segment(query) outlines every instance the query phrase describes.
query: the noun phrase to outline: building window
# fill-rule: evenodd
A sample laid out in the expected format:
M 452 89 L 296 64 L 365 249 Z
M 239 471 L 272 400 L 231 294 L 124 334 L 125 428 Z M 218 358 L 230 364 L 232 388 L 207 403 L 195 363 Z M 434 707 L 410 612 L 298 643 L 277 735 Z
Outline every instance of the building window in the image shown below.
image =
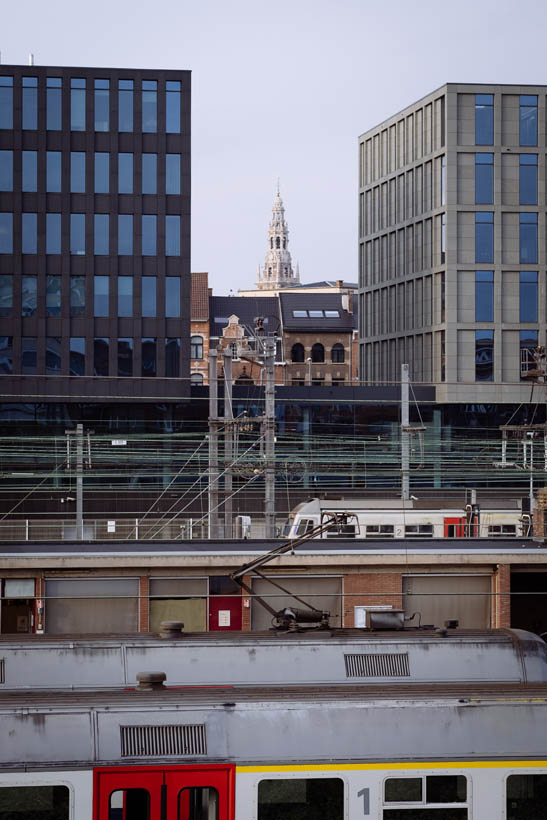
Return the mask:
M 133 255 L 133 214 L 118 214 L 118 255 Z
M 520 332 L 520 377 L 521 381 L 527 380 L 529 376 L 530 371 L 535 371 L 537 368 L 536 357 L 536 353 L 538 345 L 538 334 L 537 330 L 525 330 Z
M 475 261 L 481 263 L 494 262 L 494 215 L 490 212 L 477 212 L 475 215 Z
M 156 317 L 156 276 L 142 276 L 141 283 L 142 289 L 141 316 L 151 318 Z
M 118 376 L 127 377 L 131 377 L 133 374 L 133 338 L 118 338 Z
M 27 317 L 34 316 L 37 309 L 37 277 L 34 275 L 22 276 L 22 294 L 21 298 L 22 310 L 22 316 Z
M 36 77 L 22 77 L 22 130 L 37 130 L 37 102 L 38 82 Z
M 143 133 L 155 133 L 157 130 L 157 81 L 143 80 L 142 83 L 142 129 Z
M 5 76 L 0 76 L 0 129 L 13 129 L 13 77 Z
M 133 194 L 133 153 L 122 153 L 124 152 L 118 154 L 118 193 L 123 194 Z
M 51 193 L 61 192 L 62 186 L 62 180 L 61 151 L 46 151 L 46 192 Z
M 300 818 L 316 818 L 323 817 L 332 820 L 341 820 L 344 816 L 344 783 L 342 779 L 336 778 L 287 778 L 283 779 L 275 778 L 260 781 L 258 785 L 258 809 L 257 816 L 258 820 L 272 820 L 281 816 L 285 820 L 300 820 Z
M 441 205 L 446 205 L 446 155 L 441 156 Z
M 153 377 L 157 375 L 156 356 L 156 338 L 143 338 L 141 342 L 141 377 Z
M 191 341 L 190 358 L 193 360 L 199 360 L 203 359 L 203 339 L 200 335 L 195 335 L 191 337 Z
M 323 363 L 325 360 L 325 355 L 324 346 L 320 343 L 316 343 L 312 346 L 311 353 L 312 362 L 317 363 Z
M 165 316 L 168 318 L 180 318 L 181 310 L 181 284 L 180 277 L 170 276 L 165 277 Z
M 118 317 L 133 317 L 133 278 L 130 276 L 119 276 L 117 281 L 118 287 Z
M 493 153 L 475 153 L 475 204 L 493 204 L 493 183 L 494 157 Z
M 94 278 L 94 317 L 108 317 L 109 313 L 109 276 L 97 275 Z
M 110 161 L 110 155 L 106 152 L 96 152 L 94 156 L 94 190 L 96 194 L 102 193 L 109 194 Z
M 85 178 L 85 169 L 86 165 L 85 156 L 85 152 L 71 152 L 70 159 L 70 193 L 84 193 L 86 189 Z
M 71 376 L 85 376 L 85 337 L 71 337 L 69 344 L 69 372 Z
M 343 345 L 339 343 L 333 345 L 331 352 L 331 359 L 332 363 L 344 363 L 345 359 L 345 350 Z
M 46 255 L 61 254 L 61 213 L 46 213 Z
M 0 374 L 11 374 L 13 370 L 13 336 L 0 336 Z
M 520 316 L 520 322 L 537 322 L 538 318 L 538 276 L 537 272 L 522 271 L 519 275 L 519 294 Z
M 519 217 L 520 226 L 519 237 L 520 263 L 525 264 L 530 264 L 537 263 L 538 259 L 538 218 L 537 213 L 521 213 Z
M 444 212 L 441 216 L 441 255 L 440 261 L 443 265 L 446 261 L 446 215 Z
M 157 154 L 153 153 L 142 153 L 142 194 L 157 194 Z
M 85 306 L 86 302 L 85 297 L 85 283 L 86 281 L 84 276 L 70 276 L 70 313 L 71 317 L 81 316 L 85 315 Z
M 191 385 L 203 385 L 203 376 L 201 373 L 193 372 L 190 379 Z
M 0 150 L 0 191 L 13 191 L 13 151 L 9 150 Z
M 494 330 L 477 330 L 475 333 L 475 381 L 493 381 L 494 377 Z
M 178 81 L 166 81 L 166 133 L 180 133 L 181 129 L 181 83 Z
M 60 375 L 61 371 L 61 337 L 47 337 L 46 340 L 45 363 L 45 369 L 46 375 Z
M 166 154 L 166 195 L 180 195 L 181 187 L 181 154 Z
M 537 154 L 521 154 L 519 160 L 519 205 L 536 205 L 538 193 L 538 159 Z
M 123 79 L 118 80 L 118 128 L 119 132 L 133 132 L 133 80 Z
M 57 275 L 47 275 L 46 280 L 46 316 L 60 316 L 61 312 L 61 276 Z
M 62 129 L 62 82 L 61 78 L 52 78 L 48 77 L 46 80 L 46 129 L 49 131 L 57 131 Z
M 180 338 L 165 338 L 165 376 L 169 378 L 178 378 L 180 374 L 180 369 L 179 364 L 180 360 L 181 340 Z
M 94 214 L 94 255 L 109 255 L 109 214 Z
M 494 123 L 493 106 L 494 98 L 492 94 L 475 94 L 475 145 L 493 145 L 494 139 Z
M 85 131 L 86 123 L 86 80 L 82 78 L 72 78 L 70 95 L 71 105 L 71 131 Z
M 538 122 L 538 99 L 536 95 L 520 95 L 519 143 L 522 146 L 537 146 Z
M 70 251 L 71 255 L 85 255 L 85 214 L 70 214 Z
M 291 361 L 294 363 L 303 363 L 305 360 L 305 351 L 304 346 L 300 343 L 294 343 L 291 349 Z
M 96 376 L 109 376 L 109 338 L 97 337 L 94 340 L 94 358 L 93 362 L 94 374 Z
M 22 192 L 37 192 L 37 151 L 22 151 Z
M 37 213 L 22 213 L 22 254 L 37 254 Z
M 165 218 L 165 250 L 166 256 L 180 256 L 181 252 L 180 245 L 180 216 L 176 215 L 167 215 Z
M 142 256 L 156 256 L 157 220 L 156 215 L 144 214 L 146 215 L 142 215 Z
M 37 372 L 37 337 L 22 337 L 21 342 L 21 373 L 24 375 L 35 375 Z
M 109 93 L 110 83 L 108 79 L 95 79 L 94 84 L 94 125 L 95 131 L 104 132 L 109 132 Z
M 12 316 L 13 304 L 13 276 L 10 274 L 2 274 L 0 277 L 0 317 Z
M 0 254 L 13 254 L 13 213 L 0 213 Z
M 475 322 L 489 322 L 494 321 L 494 275 L 493 271 L 475 271 Z

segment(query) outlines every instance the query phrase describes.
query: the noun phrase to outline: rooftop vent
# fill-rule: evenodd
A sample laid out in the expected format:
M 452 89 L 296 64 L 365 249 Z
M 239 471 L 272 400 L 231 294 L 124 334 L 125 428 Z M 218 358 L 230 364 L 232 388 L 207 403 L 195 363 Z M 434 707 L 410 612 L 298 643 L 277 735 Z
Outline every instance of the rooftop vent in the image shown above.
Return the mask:
M 160 690 L 164 689 L 164 683 L 166 679 L 166 674 L 163 672 L 145 672 L 136 674 L 136 678 L 138 683 L 137 689 L 141 691 L 147 691 Z
M 346 677 L 409 677 L 410 673 L 408 653 L 399 653 L 395 654 L 345 654 L 344 656 L 346 671 Z
M 159 635 L 163 638 L 177 638 L 181 637 L 181 632 L 184 627 L 184 623 L 179 621 L 162 621 L 160 625 L 160 630 Z
M 154 757 L 207 755 L 205 724 L 194 724 L 192 725 L 160 725 L 120 726 L 121 757 Z

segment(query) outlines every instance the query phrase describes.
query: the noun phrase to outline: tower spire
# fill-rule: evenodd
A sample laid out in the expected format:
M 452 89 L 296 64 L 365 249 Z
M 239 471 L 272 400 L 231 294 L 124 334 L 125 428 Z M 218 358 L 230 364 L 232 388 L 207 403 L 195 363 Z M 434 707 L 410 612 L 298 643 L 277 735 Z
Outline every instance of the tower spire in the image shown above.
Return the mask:
M 299 283 L 299 270 L 295 274 L 292 267 L 291 255 L 288 249 L 289 233 L 283 202 L 280 193 L 279 177 L 277 183 L 277 189 L 272 210 L 272 217 L 269 227 L 267 240 L 268 244 L 264 268 L 258 273 L 257 289 L 264 290 L 279 290 Z

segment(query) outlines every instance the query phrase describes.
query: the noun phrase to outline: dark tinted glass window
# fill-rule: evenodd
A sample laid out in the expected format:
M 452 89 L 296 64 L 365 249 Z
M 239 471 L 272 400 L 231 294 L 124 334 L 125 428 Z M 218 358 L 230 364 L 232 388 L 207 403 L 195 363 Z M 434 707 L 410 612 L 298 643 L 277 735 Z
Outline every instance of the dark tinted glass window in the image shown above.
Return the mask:
M 537 272 L 527 272 L 520 272 L 519 279 L 520 322 L 537 322 L 538 316 L 538 276 Z
M 37 254 L 37 213 L 22 213 L 22 254 Z
M 180 246 L 180 216 L 176 215 L 168 215 L 165 217 L 166 221 L 166 227 L 165 250 L 166 256 L 180 256 L 181 251 Z
M 84 131 L 86 123 L 86 83 L 85 79 L 79 78 L 73 78 L 71 81 L 71 90 L 70 94 L 71 104 L 71 130 L 76 131 Z
M 508 776 L 506 784 L 506 814 L 507 820 L 544 820 L 546 815 L 547 797 L 547 774 L 519 774 Z
M 156 255 L 157 219 L 156 215 L 142 215 L 142 256 L 152 256 Z
M 109 338 L 94 338 L 94 376 L 109 376 Z
M 47 375 L 59 375 L 61 372 L 61 337 L 46 337 L 46 348 L 45 371 Z
M 61 313 L 61 277 L 58 275 L 48 275 L 46 278 L 46 314 L 49 316 L 59 316 Z
M 85 277 L 81 276 L 70 276 L 70 315 L 74 317 L 77 316 L 83 316 L 85 313 Z
M 342 780 L 338 778 L 296 778 L 292 779 L 281 779 L 261 780 L 258 785 L 258 820 L 317 820 L 317 818 L 328 818 L 328 820 L 341 820 L 344 816 L 344 785 Z
M 62 83 L 61 78 L 47 78 L 46 83 L 47 87 L 46 92 L 46 126 L 47 130 L 61 130 L 62 126 Z
M 109 276 L 94 276 L 94 317 L 107 317 L 109 314 Z
M 130 276 L 118 276 L 118 317 L 131 317 L 133 314 L 133 278 Z
M 384 809 L 382 816 L 383 820 L 468 820 L 468 812 L 467 808 L 417 808 L 413 809 L 405 808 L 398 808 L 394 809 Z
M 180 302 L 181 298 L 180 293 L 180 277 L 168 276 L 165 280 L 165 316 L 169 318 L 180 318 Z
M 0 336 L 0 373 L 7 374 L 11 374 L 13 371 L 13 337 L 9 336 Z
M 475 356 L 476 360 L 475 365 L 475 381 L 493 381 L 494 377 L 494 331 L 488 330 L 477 330 L 475 333 Z
M 489 94 L 475 94 L 475 144 L 480 145 L 492 145 L 494 140 L 494 134 L 493 95 Z
M 141 375 L 144 377 L 151 377 L 156 376 L 157 371 L 156 358 L 156 338 L 143 338 L 141 346 Z
M 538 107 L 536 95 L 520 95 L 520 121 L 519 134 L 521 146 L 533 146 L 537 145 L 538 122 Z
M 0 191 L 13 191 L 13 150 L 0 150 Z
M 35 315 L 37 308 L 37 277 L 33 275 L 28 276 L 23 276 L 21 282 L 22 294 L 21 298 L 22 302 L 22 316 L 26 317 Z
M 493 163 L 494 161 L 492 153 L 477 153 L 475 156 L 475 200 L 476 204 L 493 204 Z
M 452 803 L 465 802 L 467 798 L 467 784 L 465 776 L 457 775 L 435 775 L 426 777 L 426 803 Z
M 24 375 L 35 375 L 37 372 L 37 341 L 36 337 L 22 337 L 21 342 L 21 373 Z
M 94 156 L 94 187 L 95 193 L 109 193 L 110 154 L 106 152 L 96 152 Z
M 109 214 L 94 214 L 94 255 L 109 255 Z
M 519 204 L 524 205 L 537 205 L 538 159 L 537 154 L 521 154 L 519 162 Z
M 143 80 L 142 85 L 142 132 L 155 133 L 157 130 L 157 81 Z
M 118 375 L 121 376 L 129 377 L 133 375 L 133 339 L 129 338 L 118 338 Z
M 181 342 L 180 338 L 165 338 L 165 373 L 166 377 L 178 378 L 180 374 L 179 370 L 180 356 Z
M 61 254 L 61 213 L 46 213 L 46 254 Z
M 12 314 L 13 304 L 13 276 L 10 274 L 0 274 L 0 317 L 10 316 Z
M 70 253 L 73 255 L 85 255 L 85 214 L 71 214 L 70 219 Z
M 538 334 L 537 330 L 525 330 L 520 332 L 519 347 L 520 345 L 520 375 L 521 381 L 527 380 L 529 376 L 529 372 L 533 370 L 537 370 L 536 354 L 538 346 Z
M 141 315 L 144 317 L 156 317 L 156 276 L 142 276 L 142 311 Z
M 61 192 L 62 180 L 61 151 L 46 151 L 46 192 Z
M 37 103 L 38 87 L 37 78 L 31 77 L 22 77 L 22 126 L 23 130 L 36 130 L 37 126 Z
M 85 181 L 85 152 L 71 152 L 70 159 L 70 189 L 71 193 L 84 193 L 86 188 Z
M 157 155 L 154 153 L 142 153 L 142 194 L 157 194 Z
M 137 788 L 129 788 L 112 792 L 109 799 L 109 803 L 108 820 L 149 820 L 150 816 L 150 795 L 146 790 Z M 202 815 L 199 806 L 196 807 L 196 812 L 192 811 L 190 807 L 185 806 L 186 812 L 179 812 L 178 816 L 179 820 L 208 820 L 208 815 Z
M 166 194 L 171 195 L 180 195 L 181 159 L 180 154 L 166 154 Z
M 118 217 L 118 255 L 132 255 L 133 251 L 133 214 L 120 214 Z
M 22 151 L 22 190 L 25 192 L 33 192 L 37 191 L 37 151 Z
M 180 133 L 181 127 L 181 83 L 173 81 L 166 81 L 166 133 Z
M 480 322 L 489 322 L 494 321 L 494 276 L 493 271 L 475 271 L 475 321 Z
M 118 80 L 118 130 L 121 132 L 133 132 L 133 80 Z
M 70 375 L 82 376 L 85 375 L 85 338 L 81 337 L 71 337 L 69 345 L 69 367 Z
M 0 213 L 0 253 L 7 254 L 13 254 L 13 214 L 4 212 L 5 213 Z
M 475 216 L 475 261 L 484 263 L 493 262 L 494 252 L 494 230 L 493 213 L 487 212 L 477 212 Z
M 132 194 L 133 192 L 133 153 L 118 153 L 118 192 Z
M 423 798 L 422 793 L 423 789 L 422 778 L 411 778 L 387 778 L 384 784 L 384 802 L 422 802 Z
M 0 79 L 0 129 L 13 129 L 13 77 L 2 76 Z
M 527 264 L 537 263 L 538 259 L 538 221 L 537 214 L 531 213 L 520 213 L 520 220 L 519 243 L 520 259 L 520 263 Z
M 107 132 L 109 129 L 109 90 L 110 84 L 108 79 L 95 79 L 94 86 L 94 114 L 95 118 L 94 123 L 95 131 Z

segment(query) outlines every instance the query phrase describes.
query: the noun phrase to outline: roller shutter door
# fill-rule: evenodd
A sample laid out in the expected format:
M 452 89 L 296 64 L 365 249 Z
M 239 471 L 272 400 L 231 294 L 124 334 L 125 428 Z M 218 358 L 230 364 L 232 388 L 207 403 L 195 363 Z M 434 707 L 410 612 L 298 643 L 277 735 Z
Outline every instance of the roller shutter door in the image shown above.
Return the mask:
M 138 598 L 138 579 L 130 578 L 58 579 L 46 579 L 45 626 L 46 632 L 51 634 L 90 633 L 130 633 L 137 632 Z
M 432 624 L 437 627 L 442 626 L 447 619 L 457 619 L 461 628 L 490 628 L 490 605 L 491 577 L 487 575 L 447 575 L 407 576 L 403 578 L 403 606 L 407 616 L 415 612 L 421 612 L 421 624 Z M 419 619 L 412 620 L 412 625 L 418 625 Z
M 282 587 L 294 593 L 319 610 L 329 611 L 331 615 L 329 623 L 333 626 L 341 626 L 341 605 L 342 579 L 338 577 L 308 577 L 280 577 L 276 579 Z M 277 611 L 287 606 L 305 609 L 304 605 L 289 595 L 284 595 L 282 591 L 268 581 L 260 578 L 252 578 L 252 585 L 253 594 L 263 596 L 267 603 Z M 253 597 L 251 607 L 251 623 L 253 631 L 268 630 L 271 626 L 272 617 Z

